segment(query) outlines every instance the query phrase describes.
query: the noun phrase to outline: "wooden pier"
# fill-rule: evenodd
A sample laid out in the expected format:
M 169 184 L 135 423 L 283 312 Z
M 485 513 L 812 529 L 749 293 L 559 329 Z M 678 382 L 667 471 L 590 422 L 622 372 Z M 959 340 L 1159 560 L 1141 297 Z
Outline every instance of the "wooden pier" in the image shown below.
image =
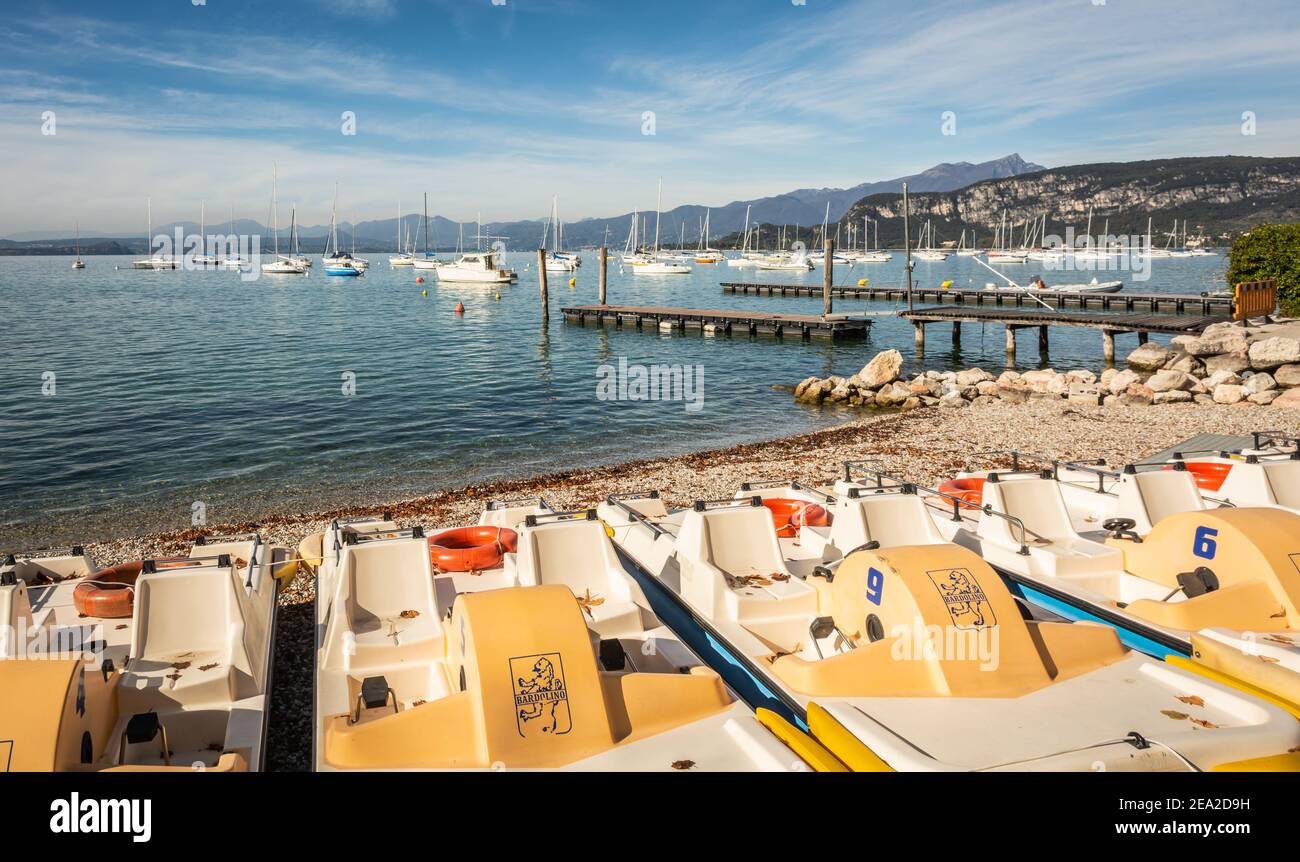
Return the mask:
M 699 330 L 710 334 L 798 336 L 802 339 L 816 337 L 839 338 L 865 338 L 871 323 L 871 319 L 846 315 L 803 315 L 685 308 L 608 305 L 586 305 L 561 308 L 566 320 L 584 325 L 589 323 L 619 327 L 651 328 L 668 331 Z
M 1195 313 L 1207 316 L 1217 313 L 1232 315 L 1234 308 L 1234 297 L 1191 294 L 1096 293 L 1044 290 L 1028 291 L 914 287 L 912 293 L 914 301 L 1001 307 L 1042 307 L 1039 300 L 1055 308 L 1066 308 L 1161 312 L 1180 314 Z M 720 285 L 725 293 L 762 296 L 813 297 L 823 295 L 822 285 L 725 282 Z M 906 287 L 875 285 L 838 285 L 831 288 L 832 294 L 837 299 L 873 300 L 904 302 L 908 299 Z
M 1210 325 L 1231 320 L 1231 315 L 1143 314 L 1110 314 L 1087 312 L 1060 312 L 1038 306 L 1037 310 L 1026 308 L 967 307 L 939 306 L 900 311 L 899 316 L 913 324 L 916 331 L 916 346 L 919 353 L 924 350 L 926 325 L 938 323 L 951 323 L 953 345 L 960 344 L 961 323 L 1000 324 L 1006 327 L 1006 349 L 1009 356 L 1015 353 L 1015 332 L 1023 328 L 1038 327 L 1040 350 L 1047 351 L 1049 326 L 1061 326 L 1097 329 L 1103 334 L 1103 357 L 1111 362 L 1115 355 L 1114 337 L 1118 334 L 1137 333 L 1139 344 L 1147 342 L 1150 333 L 1179 335 L 1198 334 Z

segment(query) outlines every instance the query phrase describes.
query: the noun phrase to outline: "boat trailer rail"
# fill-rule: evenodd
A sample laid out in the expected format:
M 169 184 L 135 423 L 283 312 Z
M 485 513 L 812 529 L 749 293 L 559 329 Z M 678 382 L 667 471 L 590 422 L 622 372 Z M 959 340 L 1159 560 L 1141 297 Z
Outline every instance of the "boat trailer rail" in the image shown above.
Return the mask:
M 952 506 L 952 521 L 963 522 L 962 510 L 974 510 L 1006 521 L 1017 528 L 1020 548 L 1017 553 L 1023 556 L 1030 555 L 1027 541 L 1028 531 L 1021 518 L 995 509 L 989 504 L 978 505 L 937 489 L 930 488 L 881 471 L 862 467 L 863 464 L 876 462 L 850 461 L 844 463 L 846 481 L 855 481 L 852 477 L 852 469 L 858 468 L 876 479 L 877 489 L 869 491 L 874 494 L 887 493 L 910 494 L 940 498 Z M 853 488 L 848 491 L 849 499 L 860 499 L 863 489 Z

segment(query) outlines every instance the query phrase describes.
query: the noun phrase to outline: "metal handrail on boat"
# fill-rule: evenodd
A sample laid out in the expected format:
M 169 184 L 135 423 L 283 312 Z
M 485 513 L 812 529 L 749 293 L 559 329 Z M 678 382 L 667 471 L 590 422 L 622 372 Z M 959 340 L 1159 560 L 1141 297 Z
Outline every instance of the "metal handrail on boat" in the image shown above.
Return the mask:
M 542 520 L 551 521 L 572 520 L 580 518 L 589 521 L 594 521 L 598 520 L 596 509 L 588 508 L 565 511 L 554 511 L 548 504 L 546 507 L 552 511 L 541 514 L 530 514 L 525 516 L 525 525 L 529 527 L 536 527 Z
M 657 524 L 630 505 L 623 498 L 642 499 L 659 499 L 659 490 L 652 490 L 642 492 L 628 492 L 620 494 L 609 494 L 606 499 L 609 505 L 616 507 L 625 513 L 632 522 L 641 524 L 650 530 L 656 539 L 663 535 L 670 535 L 666 529 Z
M 743 482 L 740 486 L 741 493 L 777 487 L 789 487 L 802 492 L 821 497 L 824 501 L 833 503 L 836 499 L 834 495 L 797 480 L 771 479 L 773 480 L 755 480 Z
M 704 512 L 711 508 L 718 509 L 732 507 L 757 507 L 762 506 L 762 498 L 757 495 L 748 498 L 747 502 L 742 498 L 697 499 L 692 502 L 692 509 L 697 512 Z
M 929 488 L 896 476 L 872 469 L 863 470 L 876 478 L 879 487 L 871 493 L 886 493 L 891 492 L 903 494 L 928 495 L 941 498 L 952 504 L 953 522 L 965 522 L 961 513 L 963 509 L 977 509 L 982 513 L 1002 519 L 1017 527 L 1019 533 L 1020 555 L 1029 556 L 1029 549 L 1027 539 L 1028 531 L 1023 521 L 1016 516 L 992 508 L 991 504 L 977 505 L 961 498 L 936 489 Z M 870 462 L 844 462 L 846 481 L 855 481 L 852 477 L 851 469 Z M 849 489 L 848 498 L 853 499 L 861 498 L 860 489 Z M 891 486 L 884 486 L 885 481 L 895 483 Z

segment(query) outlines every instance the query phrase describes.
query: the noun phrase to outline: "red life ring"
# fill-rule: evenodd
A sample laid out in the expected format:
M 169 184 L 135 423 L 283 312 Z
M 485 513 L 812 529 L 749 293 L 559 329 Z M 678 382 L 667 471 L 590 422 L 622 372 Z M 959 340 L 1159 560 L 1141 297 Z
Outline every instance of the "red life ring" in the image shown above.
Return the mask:
M 940 485 L 938 489 L 941 493 L 954 497 L 961 501 L 960 508 L 979 509 L 982 504 L 982 492 L 986 479 L 981 477 L 970 477 L 949 480 Z M 942 505 L 948 501 L 939 500 L 937 504 Z
M 1187 472 L 1192 473 L 1199 490 L 1218 492 L 1232 468 L 1232 463 L 1212 462 L 1184 462 Z M 1169 470 L 1175 469 L 1173 465 L 1167 465 L 1162 469 Z
M 770 512 L 779 538 L 792 538 L 797 536 L 800 527 L 805 526 L 823 527 L 831 524 L 833 517 L 823 506 L 803 500 L 782 498 L 769 498 L 761 501 Z
M 428 538 L 433 564 L 439 572 L 453 572 L 485 571 L 501 566 L 505 554 L 517 551 L 517 533 L 510 529 L 492 526 L 473 526 L 444 531 Z
M 130 618 L 133 614 L 135 584 L 143 568 L 143 561 L 137 560 L 102 569 L 89 576 L 74 588 L 73 595 L 74 607 L 81 616 L 105 619 Z M 184 563 L 188 558 L 175 558 L 158 561 L 160 568 L 173 567 Z

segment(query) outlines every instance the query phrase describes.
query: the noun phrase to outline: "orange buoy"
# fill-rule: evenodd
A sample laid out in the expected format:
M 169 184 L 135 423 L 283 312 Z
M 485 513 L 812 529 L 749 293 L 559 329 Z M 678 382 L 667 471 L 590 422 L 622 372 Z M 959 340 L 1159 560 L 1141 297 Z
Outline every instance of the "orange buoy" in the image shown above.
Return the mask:
M 1204 491 L 1218 492 L 1231 470 L 1233 465 L 1229 463 L 1213 462 L 1184 462 L 1187 471 L 1192 473 L 1198 488 Z M 1175 469 L 1173 465 L 1167 465 L 1162 469 L 1169 470 Z
M 501 565 L 505 553 L 514 553 L 517 548 L 517 533 L 511 529 L 491 526 L 476 526 L 447 530 L 429 538 L 432 561 L 436 569 L 443 572 L 465 572 L 490 570 Z
M 422 276 L 418 276 L 416 280 L 417 284 L 422 284 L 425 282 L 425 278 Z
M 75 609 L 82 616 L 108 619 L 131 618 L 133 611 L 135 584 L 143 569 L 143 561 L 137 560 L 102 569 L 91 575 L 73 589 L 73 601 Z M 184 564 L 186 558 L 176 558 L 169 561 L 160 561 L 160 568 L 168 567 L 165 563 Z
M 761 501 L 771 514 L 779 538 L 795 538 L 801 526 L 828 526 L 832 520 L 831 514 L 820 505 L 803 500 L 783 498 L 769 498 Z
M 949 480 L 940 485 L 938 489 L 941 493 L 954 497 L 961 501 L 961 508 L 978 509 L 982 506 L 982 491 L 986 480 L 982 477 L 970 477 Z M 937 501 L 941 504 L 945 501 Z
M 458 301 L 454 310 L 457 315 L 464 314 L 465 310 L 463 303 Z

